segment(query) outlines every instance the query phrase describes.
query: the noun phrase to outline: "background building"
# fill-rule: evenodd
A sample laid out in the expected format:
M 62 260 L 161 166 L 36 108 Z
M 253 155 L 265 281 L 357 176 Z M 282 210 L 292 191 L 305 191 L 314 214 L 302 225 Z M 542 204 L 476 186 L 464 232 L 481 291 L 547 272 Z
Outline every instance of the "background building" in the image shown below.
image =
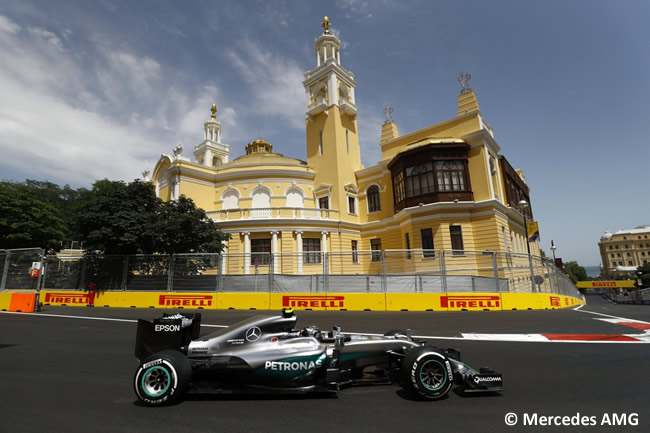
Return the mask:
M 221 142 L 221 126 L 216 119 L 216 107 L 212 106 L 212 117 L 204 123 L 203 141 L 194 148 L 194 162 L 182 156 L 182 148 L 177 147 L 172 155 L 162 155 L 153 171 L 152 179 L 159 197 L 170 201 L 183 194 L 191 198 L 231 236 L 223 266 L 224 274 L 257 274 L 263 272 L 286 275 L 331 274 L 415 274 L 429 272 L 446 265 L 450 269 L 472 269 L 475 276 L 493 278 L 495 268 L 513 268 L 513 257 L 527 252 L 523 212 L 529 220 L 533 218 L 531 207 L 519 208 L 520 200 L 530 203 L 529 188 L 521 171 L 514 169 L 502 153 L 492 127 L 485 121 L 475 93 L 469 86 L 469 74 L 461 74 L 456 116 L 401 136 L 388 106 L 380 140 L 381 161 L 370 167 L 362 166 L 358 134 L 354 74 L 343 66 L 340 40 L 329 32 L 329 21 L 323 20 L 324 32 L 314 41 L 315 67 L 304 74 L 306 117 L 306 162 L 275 153 L 272 144 L 258 138 L 246 145 L 246 155 L 230 160 L 230 146 Z M 517 271 L 502 277 L 510 287 L 530 286 L 533 272 L 527 258 Z M 489 252 L 503 251 L 494 265 Z M 531 242 L 531 254 L 539 255 L 539 244 Z M 326 263 L 322 263 L 324 251 L 329 253 Z
M 614 233 L 605 232 L 598 243 L 600 251 L 603 269 L 604 278 L 631 277 L 639 266 L 647 264 L 650 259 L 650 225 L 643 225 L 631 230 L 620 230 Z

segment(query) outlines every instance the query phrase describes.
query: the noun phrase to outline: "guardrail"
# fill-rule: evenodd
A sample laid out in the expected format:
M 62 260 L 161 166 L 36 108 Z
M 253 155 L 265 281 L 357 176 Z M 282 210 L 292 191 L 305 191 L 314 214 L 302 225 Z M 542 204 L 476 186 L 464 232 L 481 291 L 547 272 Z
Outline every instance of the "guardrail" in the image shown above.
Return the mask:
M 601 293 L 606 297 L 615 303 L 624 304 L 650 305 L 650 289 L 637 290 L 621 293 L 613 289 L 607 288 L 601 289 Z

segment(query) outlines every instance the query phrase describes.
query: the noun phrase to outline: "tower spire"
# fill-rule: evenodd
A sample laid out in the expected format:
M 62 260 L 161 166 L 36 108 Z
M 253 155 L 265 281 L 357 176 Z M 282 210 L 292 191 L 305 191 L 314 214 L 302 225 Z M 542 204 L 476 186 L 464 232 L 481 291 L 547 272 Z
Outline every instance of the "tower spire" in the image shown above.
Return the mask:
M 216 120 L 217 106 L 213 103 L 211 106 L 211 118 L 204 123 L 204 138 L 202 142 L 195 146 L 194 155 L 197 162 L 205 166 L 213 168 L 228 162 L 229 156 L 229 145 L 221 143 L 221 124 Z
M 330 34 L 329 29 L 331 25 L 327 16 L 324 16 L 323 21 L 321 26 L 323 27 L 325 36 Z

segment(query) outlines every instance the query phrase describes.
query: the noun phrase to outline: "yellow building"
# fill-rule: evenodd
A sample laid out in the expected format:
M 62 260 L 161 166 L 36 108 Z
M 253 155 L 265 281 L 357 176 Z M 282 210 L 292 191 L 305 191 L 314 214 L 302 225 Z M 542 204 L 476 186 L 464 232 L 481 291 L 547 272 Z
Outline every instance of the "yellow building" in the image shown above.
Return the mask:
M 260 139 L 246 145 L 246 155 L 229 161 L 230 146 L 221 143 L 221 126 L 216 119 L 216 107 L 212 106 L 212 116 L 204 125 L 204 140 L 194 148 L 194 162 L 181 155 L 182 149 L 176 148 L 173 156 L 162 155 L 152 174 L 157 193 L 163 199 L 172 200 L 183 194 L 191 198 L 231 236 L 223 269 L 226 274 L 257 274 L 266 265 L 269 273 L 289 275 L 323 274 L 320 252 L 330 252 L 325 274 L 424 273 L 440 266 L 441 255 L 447 254 L 449 270 L 464 268 L 475 270 L 474 275 L 493 277 L 492 257 L 486 251 L 500 251 L 498 268 L 502 269 L 513 255 L 526 253 L 526 238 L 520 200 L 530 203 L 529 189 L 521 172 L 513 168 L 502 154 L 492 128 L 484 119 L 475 93 L 469 87 L 469 74 L 461 74 L 456 116 L 401 136 L 387 106 L 387 121 L 381 126 L 381 161 L 369 168 L 361 165 L 354 75 L 342 65 L 339 39 L 329 32 L 329 21 L 323 21 L 324 32 L 314 41 L 316 67 L 307 73 L 303 82 L 306 93 L 306 162 L 273 152 L 272 144 Z M 521 279 L 531 279 L 527 258 L 521 270 Z M 530 242 L 531 254 L 539 255 L 538 243 Z M 515 287 L 518 277 L 514 275 L 504 276 Z M 523 210 L 531 220 L 532 212 L 529 207 Z
M 645 265 L 650 261 L 650 225 L 643 225 L 630 230 L 620 230 L 614 233 L 605 232 L 598 243 L 602 262 L 602 270 L 604 278 L 625 278 L 634 277 L 637 267 Z

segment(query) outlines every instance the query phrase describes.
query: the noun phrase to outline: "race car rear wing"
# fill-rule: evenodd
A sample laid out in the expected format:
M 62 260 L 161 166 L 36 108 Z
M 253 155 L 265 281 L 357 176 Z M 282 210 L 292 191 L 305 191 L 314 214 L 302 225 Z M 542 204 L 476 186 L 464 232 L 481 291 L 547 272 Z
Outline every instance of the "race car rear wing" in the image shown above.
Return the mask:
M 137 329 L 135 349 L 135 355 L 137 359 L 141 361 L 151 354 L 167 349 L 178 349 L 189 344 L 191 340 L 198 338 L 200 333 L 201 315 L 200 313 L 171 314 L 163 314 L 163 317 L 150 321 L 139 319 Z

